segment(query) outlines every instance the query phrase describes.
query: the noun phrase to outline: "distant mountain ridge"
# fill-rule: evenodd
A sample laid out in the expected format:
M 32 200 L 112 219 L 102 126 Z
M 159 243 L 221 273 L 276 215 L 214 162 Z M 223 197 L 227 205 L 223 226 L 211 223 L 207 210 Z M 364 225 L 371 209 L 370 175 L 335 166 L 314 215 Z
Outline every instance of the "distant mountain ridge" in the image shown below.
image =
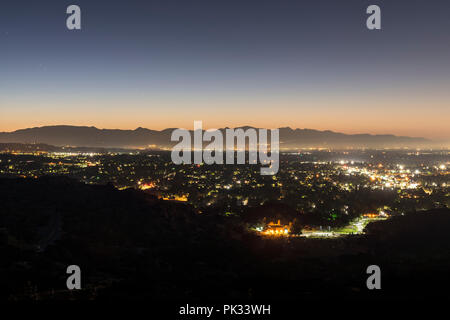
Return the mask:
M 174 129 L 170 128 L 159 131 L 139 127 L 134 130 L 106 129 L 99 129 L 95 127 L 62 125 L 22 129 L 11 132 L 0 132 L 0 143 L 40 143 L 58 146 L 91 147 L 114 148 L 167 148 L 172 146 L 176 143 L 170 141 L 171 134 Z M 289 127 L 281 127 L 280 132 L 280 149 L 289 149 L 307 147 L 326 147 L 331 148 L 362 147 L 372 148 L 379 147 L 424 147 L 431 144 L 431 140 L 419 137 L 410 137 L 390 135 L 352 134 L 346 134 L 327 130 L 323 131 L 311 129 L 293 129 Z M 245 130 L 253 127 L 245 126 L 240 128 Z M 222 133 L 228 128 L 221 128 Z

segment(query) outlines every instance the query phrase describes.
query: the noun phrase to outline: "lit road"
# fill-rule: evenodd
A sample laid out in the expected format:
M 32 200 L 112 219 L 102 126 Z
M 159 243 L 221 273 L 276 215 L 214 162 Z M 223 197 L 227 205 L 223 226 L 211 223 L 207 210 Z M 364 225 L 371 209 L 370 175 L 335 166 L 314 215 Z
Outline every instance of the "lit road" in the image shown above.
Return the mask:
M 312 231 L 306 230 L 302 231 L 302 235 L 300 236 L 311 238 L 333 238 L 346 236 L 351 235 L 363 234 L 366 226 L 371 222 L 383 220 L 388 219 L 384 217 L 368 218 L 370 217 L 359 217 L 351 222 L 346 226 L 342 228 L 333 229 L 326 231 L 321 230 L 319 231 L 316 230 Z

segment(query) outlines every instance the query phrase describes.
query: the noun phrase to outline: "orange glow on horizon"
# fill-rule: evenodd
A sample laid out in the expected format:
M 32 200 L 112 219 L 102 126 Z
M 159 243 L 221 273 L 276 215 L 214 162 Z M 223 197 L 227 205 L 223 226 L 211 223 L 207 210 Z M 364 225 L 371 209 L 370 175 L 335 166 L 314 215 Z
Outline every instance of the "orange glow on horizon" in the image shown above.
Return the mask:
M 301 99 L 297 97 L 263 99 L 252 97 L 239 97 L 233 98 L 227 97 L 196 99 L 169 98 L 152 100 L 131 100 L 121 99 L 113 100 L 97 99 L 92 101 L 87 98 L 73 101 L 69 103 L 61 99 L 54 100 L 49 97 L 36 102 L 29 98 L 16 99 L 2 102 L 8 108 L 0 108 L 0 131 L 7 132 L 25 128 L 53 125 L 65 125 L 94 126 L 98 128 L 134 130 L 138 127 L 159 130 L 170 128 L 181 128 L 192 129 L 194 120 L 203 120 L 203 129 L 246 126 L 265 128 L 277 128 L 284 127 L 326 130 L 350 134 L 366 133 L 371 134 L 392 134 L 402 136 L 422 137 L 441 140 L 450 140 L 450 127 L 447 122 L 450 117 L 450 97 L 436 97 L 429 100 L 425 97 L 410 97 L 404 100 L 399 97 L 390 97 L 371 102 L 364 101 L 363 97 L 336 100 L 331 97 L 318 97 Z

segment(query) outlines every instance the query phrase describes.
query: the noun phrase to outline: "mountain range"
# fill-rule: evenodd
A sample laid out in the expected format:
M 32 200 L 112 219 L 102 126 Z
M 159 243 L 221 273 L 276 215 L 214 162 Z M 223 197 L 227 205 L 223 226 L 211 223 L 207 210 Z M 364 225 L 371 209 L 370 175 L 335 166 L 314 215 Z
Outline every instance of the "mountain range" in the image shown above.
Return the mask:
M 89 147 L 116 148 L 169 148 L 177 142 L 171 142 L 171 134 L 174 129 L 170 128 L 159 131 L 139 127 L 135 130 L 101 129 L 95 127 L 81 126 L 57 125 L 22 129 L 11 132 L 0 132 L 0 143 L 40 143 L 58 146 Z M 289 149 L 313 147 L 338 148 L 382 148 L 405 147 L 424 147 L 432 145 L 433 141 L 424 138 L 389 135 L 355 134 L 346 134 L 327 130 L 323 131 L 308 129 L 293 129 L 289 127 L 279 128 L 280 136 L 280 149 Z M 246 126 L 241 128 L 245 130 L 253 127 Z M 228 128 L 221 128 L 222 133 Z

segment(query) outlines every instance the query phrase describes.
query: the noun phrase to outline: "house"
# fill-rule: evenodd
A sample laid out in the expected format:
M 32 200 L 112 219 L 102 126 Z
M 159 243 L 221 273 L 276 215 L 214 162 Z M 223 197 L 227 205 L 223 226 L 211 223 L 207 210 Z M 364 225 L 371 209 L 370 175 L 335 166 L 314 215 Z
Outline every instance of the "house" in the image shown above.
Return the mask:
M 284 235 L 288 235 L 290 232 L 292 226 L 292 222 L 291 222 L 287 225 L 281 224 L 280 220 L 279 219 L 277 223 L 271 222 L 268 223 L 263 230 L 262 233 L 266 235 L 280 235 L 278 236 Z

